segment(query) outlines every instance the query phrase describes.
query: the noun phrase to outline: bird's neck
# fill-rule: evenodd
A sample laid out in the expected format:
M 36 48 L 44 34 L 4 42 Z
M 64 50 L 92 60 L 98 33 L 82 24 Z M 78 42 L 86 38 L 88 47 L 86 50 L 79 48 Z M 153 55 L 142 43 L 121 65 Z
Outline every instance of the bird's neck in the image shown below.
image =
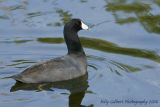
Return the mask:
M 80 54 L 85 55 L 85 54 L 82 47 L 80 40 L 76 31 L 70 30 L 67 29 L 67 30 L 68 31 L 64 30 L 64 38 L 67 45 L 68 50 L 68 54 Z

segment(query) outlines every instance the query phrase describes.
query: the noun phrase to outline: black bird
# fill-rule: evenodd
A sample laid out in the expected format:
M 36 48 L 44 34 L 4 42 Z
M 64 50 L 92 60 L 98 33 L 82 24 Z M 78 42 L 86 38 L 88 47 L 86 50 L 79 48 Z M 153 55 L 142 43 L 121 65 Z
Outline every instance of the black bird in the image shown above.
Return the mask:
M 87 66 L 87 61 L 85 53 L 83 49 L 77 33 L 79 33 L 77 32 L 83 29 L 88 30 L 89 30 L 89 27 L 83 23 L 80 19 L 72 19 L 72 20 L 68 22 L 65 24 L 63 34 L 64 32 L 64 38 L 67 45 L 68 50 L 68 54 L 64 56 L 49 60 L 36 64 L 28 68 L 21 73 L 16 75 L 10 76 L 14 79 L 21 82 L 26 83 L 35 83 L 54 82 L 68 80 L 76 78 L 86 74 Z

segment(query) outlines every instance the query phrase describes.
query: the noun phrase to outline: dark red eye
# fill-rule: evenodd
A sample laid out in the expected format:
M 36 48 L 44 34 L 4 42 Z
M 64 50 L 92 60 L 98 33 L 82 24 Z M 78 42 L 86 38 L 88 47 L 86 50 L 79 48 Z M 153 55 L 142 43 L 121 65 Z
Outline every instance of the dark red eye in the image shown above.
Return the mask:
M 78 25 L 81 25 L 81 22 L 79 21 L 75 23 Z

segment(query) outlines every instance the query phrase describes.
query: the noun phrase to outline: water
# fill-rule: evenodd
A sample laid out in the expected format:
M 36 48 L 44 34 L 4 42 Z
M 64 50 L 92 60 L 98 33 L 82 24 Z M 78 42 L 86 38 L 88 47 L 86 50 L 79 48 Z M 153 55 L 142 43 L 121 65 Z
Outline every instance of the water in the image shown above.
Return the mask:
M 160 78 L 159 80 L 160 72 L 160 11 L 159 13 L 160 5 L 159 0 L 148 0 L 150 1 L 142 0 L 103 0 L 55 0 L 0 0 L 0 61 L 0 107 L 15 107 L 19 106 L 28 107 L 34 107 L 36 106 L 43 107 L 47 105 L 47 107 L 79 107 L 80 105 L 83 107 L 87 106 L 92 107 L 137 107 L 160 107 Z M 60 56 L 62 56 L 67 53 L 66 46 L 63 39 L 63 24 L 72 18 L 80 18 L 90 25 L 91 29 L 90 31 L 80 31 L 79 35 L 88 59 L 88 75 L 70 81 L 54 83 L 50 84 L 46 83 L 42 84 L 20 84 L 7 77 L 21 72 L 28 67 L 38 62 Z M 147 101 L 145 103 L 140 103 L 140 101 Z M 136 103 L 132 101 L 139 101 Z

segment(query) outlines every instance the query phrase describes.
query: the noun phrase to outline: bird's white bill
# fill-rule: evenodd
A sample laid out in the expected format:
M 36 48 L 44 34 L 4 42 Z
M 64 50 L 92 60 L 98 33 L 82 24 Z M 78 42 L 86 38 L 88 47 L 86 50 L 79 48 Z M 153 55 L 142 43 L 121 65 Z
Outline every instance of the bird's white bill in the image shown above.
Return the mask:
M 81 28 L 85 30 L 89 30 L 89 27 L 81 21 Z

